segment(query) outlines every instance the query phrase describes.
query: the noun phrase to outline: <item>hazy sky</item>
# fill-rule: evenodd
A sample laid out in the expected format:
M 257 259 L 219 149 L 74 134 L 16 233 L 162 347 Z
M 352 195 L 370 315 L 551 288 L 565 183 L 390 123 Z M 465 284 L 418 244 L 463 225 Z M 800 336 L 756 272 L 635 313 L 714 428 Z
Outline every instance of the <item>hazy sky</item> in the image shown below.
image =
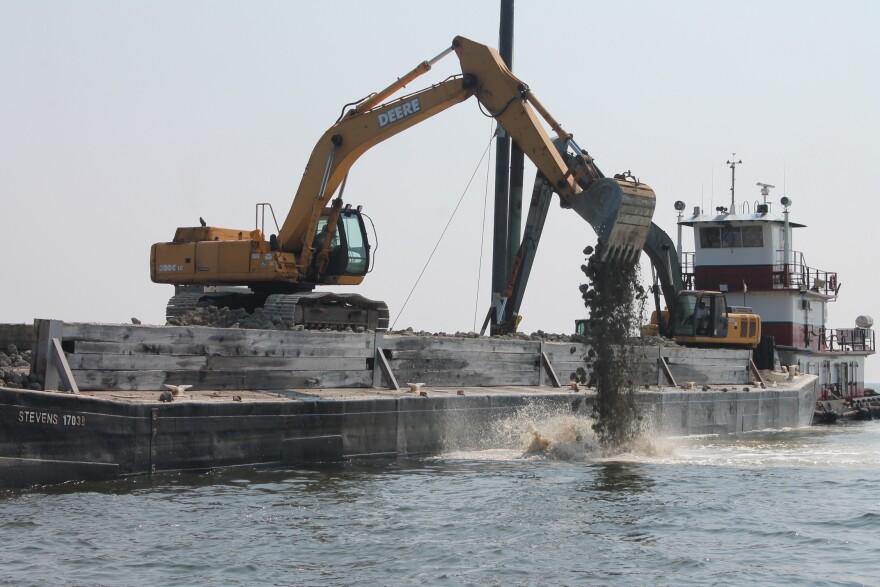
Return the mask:
M 176 227 L 197 225 L 199 215 L 215 226 L 252 229 L 255 202 L 272 202 L 277 214 L 285 215 L 314 143 L 337 118 L 343 105 L 377 90 L 448 46 L 457 33 L 497 47 L 498 1 L 450 0 L 429 3 L 297 2 L 0 1 L 0 247 L 3 271 L 0 322 L 29 322 L 37 317 L 81 321 L 162 323 L 171 287 L 149 281 L 149 245 L 172 239 Z M 738 201 L 759 199 L 757 181 L 775 184 L 774 203 L 784 194 L 793 199 L 793 219 L 809 227 L 795 231 L 794 246 L 812 267 L 839 272 L 841 299 L 831 306 L 829 327 L 850 327 L 858 314 L 880 315 L 873 287 L 880 285 L 875 249 L 879 204 L 872 171 L 880 160 L 878 114 L 880 42 L 876 33 L 880 2 L 605 2 L 520 0 L 516 6 L 514 70 L 608 175 L 629 169 L 657 192 L 655 221 L 675 237 L 674 200 L 709 208 L 729 201 L 729 170 L 724 163 L 734 151 L 744 162 L 737 170 Z M 379 232 L 375 269 L 357 291 L 388 303 L 394 320 L 489 142 L 491 124 L 472 99 L 368 151 L 351 171 L 345 201 L 363 205 Z M 491 234 L 491 189 L 483 163 L 442 245 L 396 326 L 447 332 L 473 329 L 478 279 L 481 284 L 477 313 L 482 320 L 489 302 L 491 235 L 485 239 L 482 277 L 478 277 L 485 193 L 490 192 L 485 233 Z M 581 250 L 596 240 L 591 228 L 576 215 L 553 204 L 523 309 L 523 331 L 569 332 L 584 310 L 579 295 Z M 453 54 L 407 89 L 418 89 L 460 71 Z M 867 381 L 880 381 L 880 359 L 868 359 Z M 527 167 L 527 200 L 535 171 Z

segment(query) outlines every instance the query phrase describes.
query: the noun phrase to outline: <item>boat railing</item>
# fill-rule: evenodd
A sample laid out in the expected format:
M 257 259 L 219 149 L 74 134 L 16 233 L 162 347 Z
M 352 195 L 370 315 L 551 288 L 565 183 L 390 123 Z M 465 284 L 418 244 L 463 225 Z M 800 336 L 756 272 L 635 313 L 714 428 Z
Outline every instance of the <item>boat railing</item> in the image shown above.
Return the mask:
M 842 328 L 834 329 L 830 328 L 820 329 L 819 336 L 819 349 L 824 351 L 837 352 L 859 352 L 874 353 L 876 349 L 876 337 L 875 333 L 872 329 L 860 328 Z
M 827 271 L 811 267 L 806 264 L 803 253 L 796 251 L 791 251 L 791 260 L 787 265 L 784 261 L 784 251 L 778 250 L 776 254 L 776 262 L 773 268 L 773 289 L 799 289 L 804 292 L 811 291 L 829 296 L 835 296 L 839 287 L 836 272 Z
M 694 278 L 695 272 L 694 268 L 695 252 L 683 252 L 682 255 L 681 269 L 682 275 L 682 280 L 685 286 L 685 289 L 690 290 L 694 289 Z

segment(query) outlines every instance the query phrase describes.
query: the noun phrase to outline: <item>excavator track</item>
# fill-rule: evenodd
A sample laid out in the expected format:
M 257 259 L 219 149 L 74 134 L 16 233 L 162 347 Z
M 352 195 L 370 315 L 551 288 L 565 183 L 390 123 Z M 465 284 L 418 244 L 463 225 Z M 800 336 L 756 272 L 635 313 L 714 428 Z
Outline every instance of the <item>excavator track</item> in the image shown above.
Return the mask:
M 387 330 L 389 323 L 389 312 L 386 303 L 368 299 L 357 294 L 336 294 L 324 292 L 317 293 L 277 294 L 268 296 L 262 306 L 263 314 L 275 323 L 279 320 L 289 328 L 296 326 L 302 326 L 307 329 L 328 329 L 343 330 L 347 328 L 370 330 Z M 174 296 L 169 300 L 166 310 L 167 319 L 184 318 L 186 314 L 199 307 L 212 306 L 228 306 L 242 307 L 244 300 L 251 300 L 250 307 L 255 306 L 253 294 L 238 294 L 232 297 L 226 292 L 183 292 Z
M 182 317 L 189 312 L 198 307 L 199 303 L 205 295 L 204 293 L 188 292 L 175 294 L 169 301 L 166 307 L 166 319 L 177 318 Z
M 279 318 L 290 326 L 302 326 L 308 329 L 319 329 L 327 328 L 340 330 L 348 328 L 370 330 L 387 330 L 389 323 L 389 310 L 384 302 L 370 300 L 357 294 L 338 294 L 319 292 L 320 293 L 278 294 L 269 296 L 262 309 L 271 318 Z

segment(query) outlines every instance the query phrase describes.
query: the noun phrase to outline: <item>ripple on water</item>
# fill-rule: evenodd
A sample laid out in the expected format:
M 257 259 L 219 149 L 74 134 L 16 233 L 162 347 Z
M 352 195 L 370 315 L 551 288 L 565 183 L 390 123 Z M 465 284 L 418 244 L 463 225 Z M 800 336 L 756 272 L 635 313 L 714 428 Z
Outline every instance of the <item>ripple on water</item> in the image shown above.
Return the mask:
M 880 489 L 880 468 L 872 456 L 880 451 L 878 424 L 845 429 L 800 430 L 746 437 L 663 439 L 610 456 L 585 450 L 563 459 L 558 452 L 528 454 L 529 425 L 550 442 L 562 442 L 572 430 L 587 430 L 590 423 L 526 411 L 516 425 L 507 422 L 496 445 L 472 452 L 455 452 L 435 457 L 272 471 L 243 470 L 9 492 L 0 496 L 0 583 L 19 585 L 117 585 L 266 584 L 281 585 L 422 584 L 523 585 L 616 584 L 876 584 L 871 558 L 880 545 L 880 500 L 871 497 Z

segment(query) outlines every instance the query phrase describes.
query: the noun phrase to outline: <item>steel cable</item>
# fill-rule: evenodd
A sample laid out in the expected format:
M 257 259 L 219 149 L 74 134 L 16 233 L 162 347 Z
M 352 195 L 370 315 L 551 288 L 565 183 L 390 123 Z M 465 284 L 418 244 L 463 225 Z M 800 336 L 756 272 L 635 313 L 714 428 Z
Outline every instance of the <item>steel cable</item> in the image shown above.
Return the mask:
M 476 167 L 458 201 L 452 213 L 425 264 L 418 276 L 413 286 L 390 328 L 392 331 L 408 303 L 443 239 L 463 200 L 468 191 L 470 186 L 492 145 L 491 137 Z

